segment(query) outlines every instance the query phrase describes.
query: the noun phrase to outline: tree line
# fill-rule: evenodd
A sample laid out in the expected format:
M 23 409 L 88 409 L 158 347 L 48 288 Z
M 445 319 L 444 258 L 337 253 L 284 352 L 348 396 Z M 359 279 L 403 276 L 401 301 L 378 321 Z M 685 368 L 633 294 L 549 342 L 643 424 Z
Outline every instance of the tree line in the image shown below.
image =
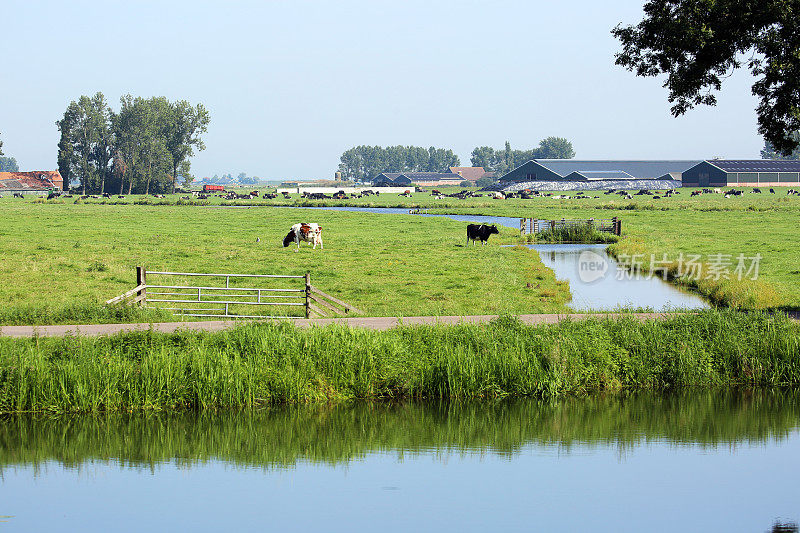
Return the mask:
M 460 161 L 458 157 L 452 150 L 433 147 L 428 148 L 412 146 L 402 146 L 398 145 L 384 148 L 379 146 L 358 146 L 345 151 L 340 158 L 339 170 L 345 179 L 359 181 L 372 179 L 383 172 L 448 172 L 450 166 L 460 166 Z
M 510 144 L 507 140 L 503 150 L 497 150 L 487 146 L 477 147 L 472 151 L 471 158 L 472 166 L 479 166 L 490 172 L 494 172 L 497 178 L 532 159 L 571 159 L 575 157 L 575 152 L 570 141 L 564 138 L 551 136 L 541 140 L 538 147 L 528 150 L 515 150 L 511 148 Z
M 171 102 L 164 97 L 143 98 L 125 95 L 121 99 L 118 113 L 109 107 L 103 94 L 99 92 L 92 97 L 83 96 L 69 104 L 62 119 L 56 122 L 61 135 L 58 145 L 58 168 L 66 184 L 78 179 L 83 194 L 111 192 L 145 194 L 174 192 L 179 176 L 186 183 L 191 181 L 189 158 L 194 155 L 194 149 L 203 150 L 205 146 L 201 138 L 209 122 L 209 114 L 202 104 L 194 106 L 183 100 Z
M 357 146 L 344 152 L 340 159 L 339 169 L 345 179 L 360 181 L 369 180 L 384 172 L 448 172 L 450 167 L 460 166 L 460 159 L 452 150 L 432 147 L 427 148 L 412 146 L 392 146 L 384 148 L 379 146 Z M 507 141 L 504 149 L 498 150 L 485 146 L 475 148 L 472 153 L 471 162 L 473 166 L 482 166 L 487 171 L 501 175 L 531 159 L 538 158 L 573 158 L 575 154 L 571 142 L 566 139 L 557 137 L 548 137 L 540 141 L 539 146 L 530 150 L 512 150 Z

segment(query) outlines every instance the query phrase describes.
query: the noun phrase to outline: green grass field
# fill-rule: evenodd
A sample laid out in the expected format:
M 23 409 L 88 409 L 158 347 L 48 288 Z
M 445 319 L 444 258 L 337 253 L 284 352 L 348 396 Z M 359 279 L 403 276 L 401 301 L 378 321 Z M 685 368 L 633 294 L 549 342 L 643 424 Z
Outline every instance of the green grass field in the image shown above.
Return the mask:
M 552 272 L 541 264 L 536 253 L 526 249 L 466 245 L 465 224 L 454 221 L 410 216 L 259 208 L 226 208 L 177 206 L 40 204 L 3 198 L 0 202 L 2 256 L 0 274 L 5 281 L 0 287 L 0 320 L 4 323 L 30 323 L 135 320 L 143 317 L 133 312 L 129 318 L 95 312 L 99 303 L 135 287 L 135 266 L 144 265 L 147 269 L 189 272 L 264 274 L 312 274 L 312 284 L 373 316 L 454 315 L 567 311 L 564 305 L 569 298 L 568 285 L 556 281 Z M 293 223 L 310 220 L 322 224 L 325 249 L 312 250 L 305 242 L 298 253 L 282 246 L 282 240 Z M 513 240 L 514 230 L 506 229 L 505 236 Z
M 637 195 L 631 200 L 592 191 L 588 200 L 542 198 L 499 200 L 480 198 L 435 200 L 429 193 L 416 193 L 410 198 L 389 194 L 358 199 L 312 201 L 299 198 L 224 202 L 216 197 L 208 201 L 213 205 L 176 205 L 180 194 L 161 200 L 134 197 L 106 200 L 41 200 L 0 198 L 0 273 L 5 281 L 0 287 L 0 323 L 99 322 L 166 318 L 133 311 L 106 313 L 98 304 L 133 287 L 135 266 L 178 271 L 288 274 L 311 272 L 313 284 L 372 315 L 418 315 L 565 312 L 569 289 L 542 266 L 535 252 L 514 248 L 465 246 L 464 222 L 399 215 L 268 209 L 268 205 L 348 205 L 423 208 L 433 212 L 551 219 L 622 218 L 624 237 L 610 248 L 617 256 L 640 254 L 647 270 L 651 255 L 676 261 L 680 254 L 697 255 L 705 262 L 714 254 L 728 254 L 733 269 L 738 255 L 761 256 L 758 281 L 727 279 L 676 280 L 723 304 L 743 308 L 800 309 L 800 251 L 797 228 L 800 217 L 800 197 L 786 195 L 786 188 L 777 188 L 777 194 L 747 194 L 726 199 L 719 195 L 690 196 L 685 188 L 678 197 L 657 199 Z M 324 229 L 325 250 L 312 251 L 305 244 L 299 254 L 283 248 L 280 242 L 291 224 L 300 221 L 318 221 Z M 516 242 L 516 231 L 503 228 L 492 244 Z M 673 263 L 670 274 L 678 276 Z

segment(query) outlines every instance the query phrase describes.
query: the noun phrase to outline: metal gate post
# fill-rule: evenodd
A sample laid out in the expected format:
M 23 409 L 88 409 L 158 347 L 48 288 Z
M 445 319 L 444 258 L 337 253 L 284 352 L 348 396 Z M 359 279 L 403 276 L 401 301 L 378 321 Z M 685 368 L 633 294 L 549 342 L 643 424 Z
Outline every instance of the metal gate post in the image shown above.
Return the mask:
M 305 318 L 310 318 L 310 311 L 311 313 L 310 304 L 310 299 L 311 283 L 310 272 L 305 273 Z

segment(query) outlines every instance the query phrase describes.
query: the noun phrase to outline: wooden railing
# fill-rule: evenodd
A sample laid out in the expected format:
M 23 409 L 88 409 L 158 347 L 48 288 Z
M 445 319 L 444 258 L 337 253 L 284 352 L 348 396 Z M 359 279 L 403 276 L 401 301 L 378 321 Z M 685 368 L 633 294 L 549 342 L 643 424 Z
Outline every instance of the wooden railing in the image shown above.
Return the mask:
M 231 318 L 300 318 L 292 313 L 293 309 L 301 310 L 305 318 L 324 317 L 362 312 L 349 304 L 318 289 L 311 284 L 311 274 L 295 275 L 227 274 L 148 271 L 143 267 L 137 267 L 137 287 L 107 301 L 105 305 L 139 305 L 143 307 L 167 310 L 181 316 Z M 148 277 L 152 280 L 153 276 L 166 277 L 170 280 L 185 278 L 225 279 L 224 286 L 212 282 L 194 285 L 188 283 L 163 281 L 159 283 L 148 283 Z M 251 280 L 251 285 L 263 281 L 286 280 L 302 280 L 302 285 L 276 287 L 272 286 L 237 286 L 236 281 Z M 256 310 L 261 308 L 274 309 L 285 306 L 287 314 L 257 314 Z

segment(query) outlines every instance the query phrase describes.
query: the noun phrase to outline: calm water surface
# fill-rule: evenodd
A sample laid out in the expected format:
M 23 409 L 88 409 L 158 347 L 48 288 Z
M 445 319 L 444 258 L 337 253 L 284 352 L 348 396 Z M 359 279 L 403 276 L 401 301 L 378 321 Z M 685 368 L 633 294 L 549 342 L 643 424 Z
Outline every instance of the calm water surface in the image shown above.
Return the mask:
M 605 252 L 606 245 L 576 244 L 540 244 L 527 247 L 537 250 L 544 265 L 554 271 L 557 279 L 569 281 L 572 300 L 568 305 L 575 310 L 612 310 L 620 307 L 651 308 L 656 311 L 664 311 L 672 309 L 696 309 L 709 307 L 705 300 L 698 295 L 684 291 L 673 285 L 655 276 L 650 277 L 640 273 L 634 273 L 620 268 L 617 262 Z M 605 274 L 593 280 L 579 269 L 586 264 L 585 257 L 605 263 Z M 583 252 L 591 252 L 588 256 Z
M 0 421 L 0 514 L 4 531 L 264 531 L 768 531 L 776 521 L 791 522 L 800 518 L 797 478 L 800 474 L 800 394 L 793 392 L 704 392 L 665 396 L 606 397 L 548 402 L 527 401 L 468 404 L 363 405 L 317 408 L 287 408 L 244 413 L 54 418 L 14 418 Z

